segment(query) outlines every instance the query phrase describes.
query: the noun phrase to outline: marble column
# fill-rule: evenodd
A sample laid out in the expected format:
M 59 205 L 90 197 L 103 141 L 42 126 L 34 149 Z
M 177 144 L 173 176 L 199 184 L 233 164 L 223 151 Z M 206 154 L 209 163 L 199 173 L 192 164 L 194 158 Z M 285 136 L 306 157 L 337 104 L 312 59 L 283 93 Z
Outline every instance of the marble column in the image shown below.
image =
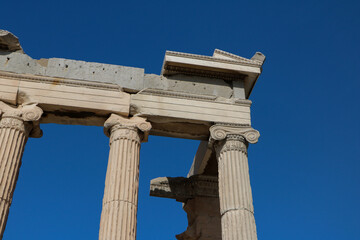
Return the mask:
M 99 240 L 135 240 L 136 236 L 138 192 L 139 180 L 139 155 L 141 142 L 147 141 L 148 134 L 152 125 L 143 118 L 139 117 L 126 118 L 112 114 L 109 119 L 105 122 L 104 129 L 106 135 L 110 137 L 110 151 L 106 176 L 102 210 L 99 235 Z
M 41 137 L 42 133 L 39 127 L 39 120 L 43 112 L 41 109 L 34 104 L 20 106 L 18 107 L 13 107 L 5 103 L 0 101 L 0 114 L 1 118 L 0 123 L 0 239 L 2 239 L 4 233 L 8 215 L 20 168 L 23 151 L 28 137 Z
M 256 143 L 260 135 L 259 132 L 249 127 L 238 127 L 222 125 L 215 125 L 210 128 L 211 138 L 214 142 L 218 161 L 219 185 L 220 211 L 221 216 L 222 240 L 256 240 L 257 238 L 251 189 L 247 153 L 247 147 L 248 143 Z

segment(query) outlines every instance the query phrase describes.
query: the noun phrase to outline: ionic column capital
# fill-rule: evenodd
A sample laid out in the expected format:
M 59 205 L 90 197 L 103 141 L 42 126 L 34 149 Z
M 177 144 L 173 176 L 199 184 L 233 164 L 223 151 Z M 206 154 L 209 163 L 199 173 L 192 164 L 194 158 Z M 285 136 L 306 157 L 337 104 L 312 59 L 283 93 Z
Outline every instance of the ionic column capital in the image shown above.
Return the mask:
M 139 175 L 139 157 L 141 142 L 146 141 L 152 125 L 144 118 L 138 117 L 128 118 L 113 114 L 104 122 L 104 131 L 106 135 L 110 137 L 110 151 L 105 183 L 105 187 L 103 201 L 103 205 L 100 224 L 99 240 L 136 240 L 137 209 L 138 197 Z
M 42 131 L 40 127 L 39 121 L 43 113 L 42 109 L 36 106 L 36 103 L 33 104 L 21 105 L 17 107 L 12 106 L 0 101 L 0 114 L 1 118 L 0 125 L 1 128 L 12 128 L 24 132 L 27 136 L 31 137 L 38 138 L 42 136 Z
M 217 124 L 210 128 L 210 141 L 214 143 L 218 163 L 219 191 L 220 207 L 222 231 L 222 239 L 227 240 L 257 240 L 256 229 L 249 174 L 247 151 L 248 143 L 256 143 L 260 135 L 258 131 L 249 126 Z
M 210 135 L 212 140 L 219 141 L 227 139 L 244 141 L 243 142 L 245 143 L 245 139 L 247 143 L 257 143 L 260 136 L 260 132 L 256 130 L 249 126 L 237 126 L 221 124 L 217 124 L 210 127 Z
M 111 114 L 111 116 L 105 121 L 104 126 L 104 132 L 106 136 L 113 138 L 109 141 L 112 142 L 116 138 L 134 138 L 134 140 L 138 140 L 142 142 L 146 142 L 148 138 L 149 132 L 152 126 L 149 122 L 147 122 L 145 118 L 140 117 L 136 117 L 126 118 L 115 114 Z M 137 133 L 140 131 L 140 140 L 138 134 L 132 134 Z

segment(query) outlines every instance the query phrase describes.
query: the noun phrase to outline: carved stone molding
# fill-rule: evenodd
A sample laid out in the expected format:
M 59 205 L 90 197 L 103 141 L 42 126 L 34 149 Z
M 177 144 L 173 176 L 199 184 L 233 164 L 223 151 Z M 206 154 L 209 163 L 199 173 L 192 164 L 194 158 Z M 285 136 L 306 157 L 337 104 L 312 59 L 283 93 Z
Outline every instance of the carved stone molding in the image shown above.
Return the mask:
M 227 138 L 232 138 L 230 139 L 235 140 L 236 137 L 239 140 L 245 139 L 248 143 L 257 143 L 259 136 L 260 138 L 260 133 L 256 130 L 252 128 L 249 126 L 241 126 L 216 124 L 210 127 L 210 135 L 212 139 L 212 140 L 219 141 L 223 140 Z
M 115 140 L 123 138 L 131 139 L 135 141 L 146 142 L 148 138 L 149 132 L 151 128 L 151 123 L 147 122 L 145 118 L 139 117 L 126 118 L 115 114 L 111 114 L 111 116 L 105 121 L 104 126 L 104 134 L 111 138 L 110 143 Z
M 0 114 L 1 118 L 0 125 L 1 128 L 12 128 L 24 132 L 27 136 L 31 137 L 38 138 L 42 136 L 42 131 L 40 128 L 39 121 L 43 113 L 42 109 L 36 106 L 36 103 L 24 105 L 17 107 L 11 106 L 1 101 L 0 102 Z
M 243 64 L 241 65 L 256 66 L 260 66 L 263 64 L 256 61 L 254 61 L 250 59 L 243 58 L 235 55 L 238 59 L 234 60 L 228 59 L 219 58 L 215 58 L 210 56 L 199 55 L 195 54 L 185 53 L 170 51 L 166 51 L 167 56 L 168 55 L 177 56 L 185 56 L 190 58 L 197 59 L 208 60 L 216 62 L 226 63 L 239 64 L 237 65 Z M 221 52 L 225 52 L 218 49 L 214 51 Z
M 222 141 L 218 144 L 215 145 L 216 153 L 217 153 L 217 157 L 219 157 L 219 154 L 224 152 L 231 151 L 240 151 L 245 153 L 246 155 L 247 153 L 247 146 L 246 142 L 244 138 L 238 135 L 231 135 L 227 137 L 227 141 Z M 236 138 L 234 137 L 232 136 L 236 136 Z
M 220 72 L 208 70 L 203 70 L 186 67 L 174 66 L 168 65 L 166 64 L 163 69 L 167 71 L 167 75 L 182 74 L 192 76 L 196 76 L 221 79 L 232 81 L 241 80 L 245 78 L 245 75 L 236 73 L 234 74 L 230 73 Z
M 3 78 L 8 79 L 19 80 L 23 81 L 40 83 L 51 84 L 62 85 L 76 87 L 85 87 L 95 89 L 99 89 L 110 91 L 122 91 L 122 88 L 115 84 L 109 83 L 105 83 L 86 81 L 73 79 L 61 78 L 52 77 L 46 76 L 32 75 L 15 73 L 0 71 L 0 76 Z

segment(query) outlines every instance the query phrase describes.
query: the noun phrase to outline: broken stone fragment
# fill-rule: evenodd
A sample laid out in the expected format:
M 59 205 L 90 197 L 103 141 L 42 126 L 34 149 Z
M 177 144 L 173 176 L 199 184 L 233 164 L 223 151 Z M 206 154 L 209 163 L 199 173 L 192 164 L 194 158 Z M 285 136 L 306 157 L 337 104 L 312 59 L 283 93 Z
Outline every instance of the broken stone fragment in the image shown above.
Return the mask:
M 22 48 L 18 39 L 15 35 L 8 31 L 0 29 L 0 51 L 17 52 L 19 52 L 24 53 Z
M 262 64 L 264 63 L 266 58 L 265 55 L 264 55 L 260 52 L 256 52 L 255 54 L 251 59 L 251 60 L 256 61 Z
M 175 236 L 177 240 L 221 240 L 221 218 L 220 211 L 219 198 L 200 197 L 196 197 L 193 199 L 189 199 L 186 203 L 183 208 L 187 214 L 188 224 L 187 230 L 182 233 Z
M 161 177 L 151 180 L 150 187 L 150 196 L 177 199 L 175 200 L 185 203 L 189 199 L 199 196 L 213 198 L 218 198 L 218 184 L 217 177 L 211 176 L 199 175 L 195 175 L 188 178 L 180 177 Z

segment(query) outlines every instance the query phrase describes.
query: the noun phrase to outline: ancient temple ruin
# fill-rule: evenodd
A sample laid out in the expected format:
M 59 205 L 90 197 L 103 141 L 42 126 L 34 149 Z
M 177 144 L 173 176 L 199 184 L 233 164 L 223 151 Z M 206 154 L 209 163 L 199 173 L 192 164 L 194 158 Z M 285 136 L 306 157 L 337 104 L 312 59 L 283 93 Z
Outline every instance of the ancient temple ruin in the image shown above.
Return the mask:
M 42 137 L 40 126 L 45 123 L 72 124 L 103 126 L 105 134 L 109 137 L 110 147 L 99 233 L 99 240 L 136 240 L 136 234 L 139 168 L 139 152 L 141 143 L 146 142 L 149 134 L 163 136 L 201 140 L 200 144 L 187 177 L 162 177 L 151 180 L 150 195 L 158 197 L 172 198 L 184 203 L 183 206 L 188 215 L 189 225 L 186 231 L 176 237 L 180 240 L 256 240 L 257 238 L 249 175 L 247 150 L 249 143 L 257 143 L 260 133 L 251 127 L 250 110 L 251 102 L 249 98 L 262 69 L 265 58 L 264 54 L 258 53 L 249 59 L 216 49 L 212 56 L 207 56 L 168 51 L 165 54 L 161 75 L 145 74 L 145 69 L 56 58 L 35 60 L 24 53 L 17 38 L 9 32 L 0 29 L 0 240 L 4 232 L 25 145 L 29 137 Z

